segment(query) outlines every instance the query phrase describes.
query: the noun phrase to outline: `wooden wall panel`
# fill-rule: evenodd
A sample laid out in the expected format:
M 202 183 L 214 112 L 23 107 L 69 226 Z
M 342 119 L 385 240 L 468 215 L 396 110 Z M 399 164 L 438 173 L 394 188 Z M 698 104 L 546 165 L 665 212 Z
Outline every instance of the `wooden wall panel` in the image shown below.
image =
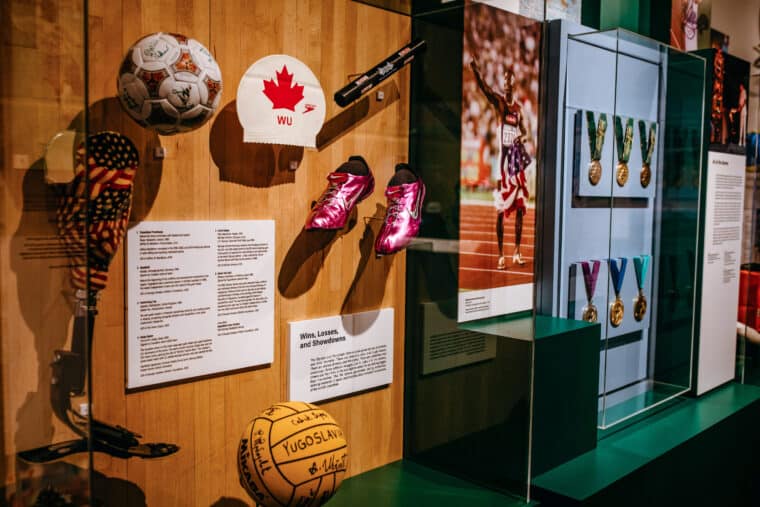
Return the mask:
M 383 191 L 395 164 L 407 158 L 409 70 L 405 69 L 381 86 L 386 99 L 377 102 L 372 94 L 346 110 L 335 105 L 331 95 L 353 75 L 372 66 L 410 39 L 410 19 L 348 0 L 89 0 L 89 77 L 84 74 L 83 2 L 76 0 L 10 0 L 1 4 L 3 72 L 0 79 L 0 128 L 2 132 L 0 182 L 0 377 L 3 400 L 0 439 L 4 454 L 0 469 L 10 496 L 21 478 L 60 471 L 69 479 L 87 470 L 87 456 L 79 456 L 37 471 L 18 465 L 16 451 L 74 437 L 53 415 L 49 407 L 50 362 L 55 349 L 68 347 L 72 316 L 65 259 L 27 259 L 29 237 L 55 236 L 54 203 L 41 160 L 45 145 L 59 130 L 84 128 L 84 85 L 88 84 L 90 131 L 115 130 L 135 141 L 142 162 L 135 182 L 132 224 L 153 220 L 275 219 L 276 227 L 275 359 L 271 366 L 129 394 L 125 393 L 125 258 L 123 246 L 112 262 L 108 287 L 101 293 L 93 350 L 93 414 L 99 419 L 141 433 L 147 442 L 174 442 L 182 448 L 176 455 L 157 461 L 124 460 L 96 454 L 94 486 L 107 505 L 211 506 L 224 498 L 250 502 L 237 481 L 236 456 L 237 442 L 247 422 L 267 406 L 287 398 L 287 329 L 290 321 L 390 307 L 395 308 L 393 385 L 323 404 L 345 428 L 350 448 L 350 475 L 361 472 L 401 458 L 403 405 L 404 254 L 375 259 L 372 246 L 385 210 Z M 125 115 L 115 97 L 117 72 L 127 48 L 142 36 L 157 31 L 176 31 L 198 39 L 212 50 L 223 70 L 224 88 L 220 111 L 205 127 L 191 133 L 163 138 L 139 127 Z M 317 150 L 244 144 L 234 105 L 238 83 L 245 70 L 259 58 L 282 52 L 304 61 L 317 75 L 326 93 L 327 119 Z M 353 154 L 364 155 L 376 176 L 376 193 L 360 204 L 350 227 L 336 235 L 301 232 L 312 201 L 326 188 L 326 175 Z M 163 160 L 152 157 L 157 146 L 167 149 Z M 290 161 L 298 162 L 297 171 L 288 170 Z
M 410 39 L 410 19 L 348 0 L 260 0 L 190 1 L 90 0 L 90 101 L 105 111 L 92 121 L 92 130 L 115 128 L 135 139 L 145 159 L 136 187 L 141 192 L 137 220 L 275 219 L 276 227 L 275 359 L 272 365 L 249 371 L 129 394 L 124 393 L 125 280 L 123 250 L 113 262 L 109 284 L 102 296 L 95 334 L 93 412 L 99 418 L 144 434 L 146 441 L 168 441 L 182 447 L 176 455 L 158 461 L 122 460 L 97 455 L 94 466 L 102 475 L 130 482 L 150 505 L 211 505 L 223 497 L 248 501 L 238 482 L 235 457 L 238 440 L 248 420 L 273 403 L 287 398 L 287 322 L 386 307 L 395 308 L 394 382 L 391 386 L 323 404 L 346 429 L 350 448 L 350 474 L 356 474 L 402 457 L 404 290 L 404 255 L 375 259 L 371 245 L 385 211 L 383 191 L 395 164 L 407 158 L 409 72 L 406 68 L 384 85 L 385 102 L 366 98 L 354 111 L 370 111 L 349 121 L 330 97 L 351 75 L 366 70 Z M 156 31 L 176 31 L 198 39 L 212 50 L 223 72 L 224 88 L 220 112 L 204 127 L 192 133 L 158 138 L 141 130 L 112 105 L 118 65 L 127 48 L 140 36 Z M 282 52 L 304 61 L 317 75 L 325 91 L 330 135 L 323 134 L 319 151 L 243 144 L 234 104 L 238 83 L 245 70 L 259 58 Z M 373 196 L 359 204 L 354 224 L 324 245 L 324 234 L 305 235 L 301 230 L 311 204 L 326 187 L 326 175 L 353 154 L 365 156 L 378 182 Z M 149 150 L 159 142 L 168 151 L 164 161 L 155 161 Z M 300 161 L 296 172 L 286 170 L 290 160 Z

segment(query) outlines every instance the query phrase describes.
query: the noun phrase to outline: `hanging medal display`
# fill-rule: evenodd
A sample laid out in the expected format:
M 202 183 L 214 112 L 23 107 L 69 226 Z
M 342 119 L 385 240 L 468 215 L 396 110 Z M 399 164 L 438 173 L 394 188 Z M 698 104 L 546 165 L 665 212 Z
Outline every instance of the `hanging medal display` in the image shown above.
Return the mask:
M 621 116 L 615 115 L 615 125 L 614 129 L 617 146 L 617 152 L 618 160 L 616 176 L 617 184 L 622 187 L 628 182 L 629 172 L 627 164 L 630 158 L 633 138 L 633 118 L 627 118 L 625 128 L 623 128 Z
M 638 123 L 640 136 L 640 143 L 642 158 L 642 168 L 640 174 L 640 183 L 643 188 L 647 188 L 651 180 L 651 161 L 654 149 L 656 138 L 656 123 L 651 123 L 649 127 L 649 131 L 647 136 L 647 123 L 640 119 Z
M 634 318 L 638 323 L 644 319 L 647 309 L 647 302 L 644 293 L 644 285 L 646 281 L 646 274 L 651 257 L 647 255 L 641 255 L 633 258 L 634 265 L 638 290 L 638 295 L 634 303 Z
M 596 306 L 592 303 L 601 262 L 599 261 L 591 261 L 591 263 L 584 261 L 581 262 L 587 299 L 587 305 L 583 308 L 582 319 L 587 322 L 594 323 L 598 321 L 598 312 Z
M 590 184 L 594 186 L 598 184 L 602 175 L 602 167 L 601 163 L 602 151 L 607 125 L 607 117 L 605 113 L 600 113 L 597 124 L 594 120 L 594 113 L 591 111 L 586 111 L 587 124 L 587 128 L 591 161 L 589 167 L 588 177 Z
M 627 258 L 621 258 L 619 266 L 617 259 L 609 259 L 610 274 L 615 295 L 615 301 L 610 304 L 610 322 L 613 327 L 617 327 L 622 323 L 624 315 L 624 305 L 622 299 L 620 298 L 620 294 L 627 266 Z

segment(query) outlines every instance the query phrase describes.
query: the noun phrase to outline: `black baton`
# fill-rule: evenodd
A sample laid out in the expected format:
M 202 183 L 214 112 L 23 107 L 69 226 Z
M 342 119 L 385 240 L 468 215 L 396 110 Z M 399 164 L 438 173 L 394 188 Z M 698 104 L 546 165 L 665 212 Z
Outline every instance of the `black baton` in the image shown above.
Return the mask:
M 365 93 L 395 73 L 424 51 L 426 47 L 426 41 L 422 39 L 417 39 L 403 47 L 365 73 L 360 76 L 338 91 L 334 95 L 335 102 L 342 107 L 345 107 Z

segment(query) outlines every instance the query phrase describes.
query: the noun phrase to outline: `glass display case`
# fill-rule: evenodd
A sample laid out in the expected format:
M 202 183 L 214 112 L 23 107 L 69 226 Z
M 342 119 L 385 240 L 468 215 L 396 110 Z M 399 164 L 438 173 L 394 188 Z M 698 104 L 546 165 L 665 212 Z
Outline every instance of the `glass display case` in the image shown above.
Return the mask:
M 247 505 L 263 494 L 242 465 L 272 471 L 261 453 L 279 447 L 283 466 L 304 474 L 301 482 L 280 479 L 287 503 L 317 504 L 318 492 L 338 489 L 338 475 L 357 476 L 403 459 L 409 470 L 433 470 L 492 489 L 518 504 L 530 503 L 534 478 L 592 450 L 611 427 L 634 420 L 692 390 L 700 279 L 700 220 L 704 196 L 705 60 L 622 30 L 596 32 L 579 24 L 581 0 L 519 1 L 508 11 L 491 2 L 386 0 L 190 4 L 180 9 L 165 1 L 116 10 L 105 0 L 78 3 L 36 0 L 3 5 L 3 53 L 11 71 L 2 75 L 3 161 L 0 183 L 0 324 L 5 500 L 11 505 Z M 294 454 L 315 444 L 316 433 L 285 442 L 307 430 L 291 429 L 267 449 L 249 424 L 254 417 L 298 426 L 325 416 L 300 402 L 316 403 L 334 418 L 344 454 L 339 462 Z M 366 185 L 346 211 L 341 227 L 311 227 L 314 208 L 335 197 L 336 183 L 361 159 Z M 374 87 L 342 104 L 331 95 L 395 51 L 402 56 L 411 39 L 422 49 Z M 419 234 L 406 249 L 388 255 L 373 247 L 387 220 L 403 214 L 421 221 Z M 404 163 L 427 190 L 404 210 L 392 190 Z M 323 114 L 310 147 L 268 134 Z M 741 346 L 743 376 L 754 362 L 748 343 Z M 274 58 L 279 64 L 264 72 L 256 65 Z M 353 505 L 339 491 L 334 505 Z
M 407 161 L 409 66 L 402 68 L 374 90 L 341 107 L 333 99 L 333 93 L 410 42 L 410 18 L 358 2 L 275 2 L 186 4 L 148 3 L 117 7 L 104 0 L 83 2 L 41 1 L 3 3 L 2 143 L 3 163 L 0 175 L 0 316 L 4 499 L 11 505 L 250 505 L 253 500 L 242 484 L 237 465 L 247 423 L 277 403 L 296 399 L 299 385 L 340 425 L 330 429 L 331 442 L 348 442 L 349 456 L 302 467 L 323 466 L 318 487 L 306 480 L 297 493 L 311 500 L 328 487 L 328 479 L 358 474 L 402 458 L 405 254 L 377 256 L 373 247 L 388 211 L 387 188 L 397 165 Z M 364 159 L 375 180 L 340 229 L 311 231 L 304 228 L 313 206 L 334 180 L 326 180 L 354 155 Z M 260 101 L 270 123 L 260 126 L 261 114 L 252 115 L 254 131 L 298 130 L 300 135 L 273 137 L 267 142 L 245 142 L 235 91 L 252 75 L 261 82 L 237 96 Z M 246 70 L 272 55 L 277 64 L 261 75 Z M 330 382 L 310 379 L 334 370 L 337 360 L 347 372 Z M 368 332 L 381 341 L 371 354 L 362 343 Z M 349 387 L 346 393 L 323 392 L 337 382 Z M 383 374 L 372 385 L 362 384 L 370 372 Z M 309 327 L 291 338 L 291 324 Z M 362 350 L 334 350 L 353 342 Z
M 550 25 L 551 43 L 558 56 L 559 67 L 550 71 L 548 94 L 558 93 L 548 109 L 544 185 L 543 263 L 539 266 L 538 311 L 563 318 L 598 322 L 601 328 L 599 381 L 598 427 L 605 430 L 691 390 L 695 292 L 699 243 L 700 181 L 702 165 L 705 60 L 623 30 L 589 32 L 563 22 Z
M 543 127 L 539 116 L 544 106 L 541 73 L 554 63 L 546 55 L 543 22 L 545 5 L 536 12 L 526 1 L 512 11 L 477 3 L 436 10 L 413 16 L 413 35 L 429 41 L 426 57 L 413 64 L 410 123 L 410 161 L 426 175 L 427 195 L 421 232 L 407 252 L 407 289 L 405 381 L 405 459 L 526 499 L 530 497 L 531 471 L 542 471 L 593 447 L 596 437 L 596 345 L 599 341 L 590 325 L 534 316 L 534 298 L 538 209 L 537 194 L 541 171 L 539 142 Z M 521 162 L 506 162 L 502 155 L 522 144 L 525 151 Z M 573 408 L 557 401 L 563 397 L 576 399 Z M 520 105 L 508 111 L 501 108 L 501 101 Z M 568 368 L 552 368 L 562 355 Z M 580 5 L 569 2 L 568 12 Z M 522 205 L 503 204 L 505 199 Z
M 500 337 L 460 326 L 459 306 L 463 273 L 476 273 L 479 259 L 490 259 L 496 267 L 496 251 L 472 255 L 481 243 L 492 239 L 474 237 L 479 229 L 489 229 L 496 216 L 488 213 L 488 226 L 478 227 L 473 211 L 493 209 L 472 204 L 472 187 L 481 187 L 483 195 L 489 196 L 493 183 L 489 161 L 481 159 L 477 149 L 470 150 L 466 133 L 463 119 L 468 108 L 465 87 L 475 85 L 465 47 L 472 43 L 470 26 L 479 22 L 478 12 L 489 9 L 500 16 L 518 19 L 496 9 L 480 6 L 460 7 L 413 16 L 413 34 L 429 41 L 426 57 L 413 65 L 411 98 L 410 159 L 426 176 L 427 195 L 420 235 L 407 252 L 407 288 L 404 452 L 406 458 L 428 467 L 525 498 L 529 495 L 528 484 L 530 401 L 530 341 Z M 532 316 L 523 319 L 524 332 L 531 333 Z M 482 98 L 473 87 L 469 92 L 474 101 Z M 509 39 L 515 33 L 501 34 Z

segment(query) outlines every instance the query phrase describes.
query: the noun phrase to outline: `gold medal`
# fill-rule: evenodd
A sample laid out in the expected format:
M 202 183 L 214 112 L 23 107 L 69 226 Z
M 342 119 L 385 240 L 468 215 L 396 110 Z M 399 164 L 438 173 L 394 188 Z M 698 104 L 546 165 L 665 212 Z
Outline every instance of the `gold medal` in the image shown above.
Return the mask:
M 640 182 L 642 187 L 645 188 L 649 185 L 651 178 L 651 170 L 649 164 L 644 164 L 641 171 L 640 176 Z
M 616 299 L 610 306 L 610 322 L 613 327 L 618 327 L 622 323 L 624 314 L 624 306 L 622 300 L 617 296 Z
M 619 186 L 622 187 L 627 183 L 629 172 L 627 164 L 624 162 L 619 162 L 617 165 L 616 180 Z
M 602 168 L 601 164 L 599 160 L 593 160 L 589 165 L 589 170 L 588 177 L 590 184 L 594 186 L 598 184 L 601 178 L 602 172 Z
M 590 302 L 583 310 L 582 319 L 587 322 L 593 323 L 597 322 L 598 316 L 598 312 L 596 307 Z
M 647 309 L 647 302 L 645 296 L 644 288 L 646 281 L 646 272 L 647 272 L 651 257 L 647 255 L 640 255 L 633 258 L 638 289 L 638 295 L 634 302 L 634 317 L 637 322 L 641 322 L 645 317 Z
M 587 304 L 583 309 L 582 314 L 582 320 L 587 322 L 594 323 L 598 321 L 598 312 L 596 307 L 593 303 L 593 297 L 596 285 L 601 262 L 597 260 L 592 261 L 584 261 L 580 262 L 583 273 L 584 284 L 586 292 Z
M 647 302 L 643 292 L 640 291 L 639 295 L 635 301 L 634 306 L 634 317 L 637 322 L 642 321 L 645 316 L 647 309 Z

